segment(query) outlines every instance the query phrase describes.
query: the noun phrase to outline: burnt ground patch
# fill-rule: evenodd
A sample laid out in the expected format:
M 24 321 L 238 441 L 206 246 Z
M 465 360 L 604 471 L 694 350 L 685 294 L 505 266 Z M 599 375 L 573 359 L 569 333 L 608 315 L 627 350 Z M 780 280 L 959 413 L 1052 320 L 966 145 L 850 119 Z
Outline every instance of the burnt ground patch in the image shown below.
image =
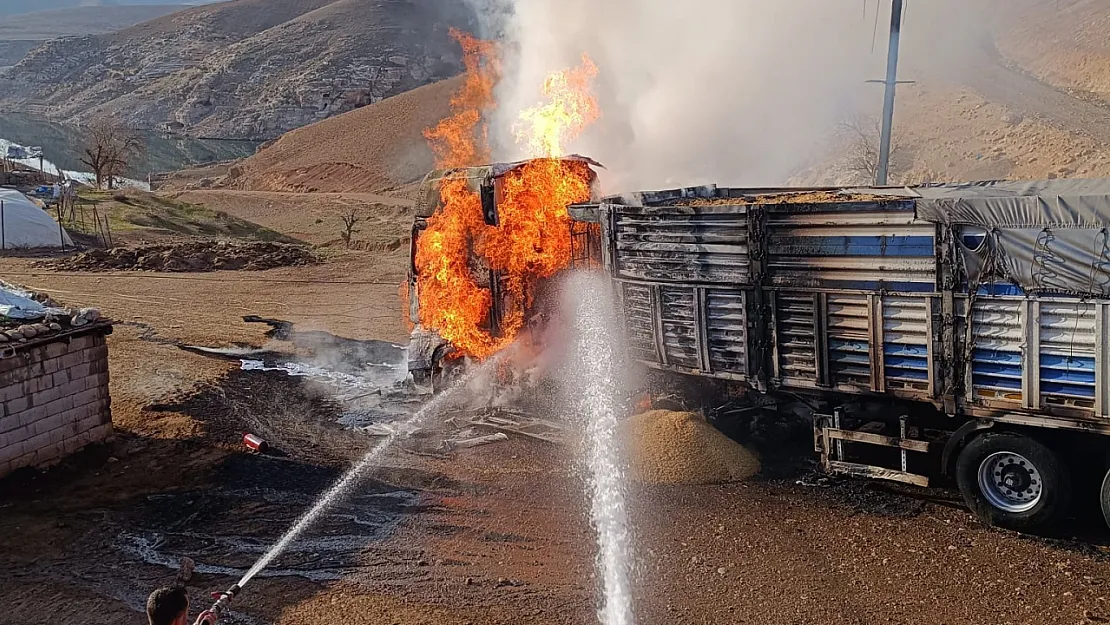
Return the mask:
M 266 439 L 276 454 L 311 462 L 341 467 L 363 454 L 374 441 L 346 430 L 336 422 L 345 410 L 323 388 L 309 380 L 276 372 L 233 369 L 216 383 L 205 385 L 192 394 L 169 403 L 151 405 L 146 409 L 153 412 L 178 412 L 189 416 L 204 424 L 206 436 L 219 444 L 240 446 L 243 433 L 249 432 Z
M 120 535 L 120 549 L 146 563 L 171 567 L 183 556 L 195 558 L 199 574 L 235 576 L 247 570 L 318 498 L 342 473 L 336 469 L 265 456 L 241 454 L 228 457 L 214 471 L 212 487 L 152 495 L 137 504 L 127 529 Z M 337 498 L 326 514 L 271 565 L 262 576 L 296 576 L 318 581 L 337 579 L 360 566 L 361 555 L 369 546 L 388 537 L 405 516 L 417 510 L 423 499 L 419 493 L 370 479 L 362 481 L 349 495 Z

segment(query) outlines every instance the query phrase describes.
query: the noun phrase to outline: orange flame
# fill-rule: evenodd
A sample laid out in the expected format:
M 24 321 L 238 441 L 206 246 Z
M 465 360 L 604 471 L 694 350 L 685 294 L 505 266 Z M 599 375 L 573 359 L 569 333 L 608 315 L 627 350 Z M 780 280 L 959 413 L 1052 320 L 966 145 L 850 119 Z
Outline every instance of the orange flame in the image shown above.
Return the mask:
M 546 78 L 542 91 L 550 100 L 547 104 L 529 108 L 521 113 L 519 122 L 514 128 L 514 134 L 518 141 L 528 146 L 533 154 L 554 157 L 565 156 L 564 143 L 580 134 L 585 127 L 600 117 L 600 110 L 597 102 L 590 91 L 590 87 L 598 72 L 598 68 L 588 56 L 583 54 L 581 66 L 557 72 Z
M 463 85 L 452 97 L 450 103 L 453 114 L 439 123 L 435 128 L 425 130 L 424 134 L 436 158 L 437 168 L 465 167 L 488 162 L 490 158 L 485 114 L 495 106 L 493 92 L 501 76 L 501 68 L 495 42 L 478 39 L 467 33 L 451 28 L 450 35 L 459 42 L 464 54 L 465 80 Z
M 483 359 L 510 345 L 524 326 L 540 280 L 552 277 L 569 264 L 572 249 L 567 205 L 590 199 L 592 172 L 586 163 L 553 159 L 564 154 L 563 145 L 599 116 L 599 107 L 588 89 L 598 70 L 586 56 L 581 67 L 553 74 L 542 87 L 550 103 L 525 110 L 513 130 L 517 140 L 528 147 L 537 158 L 504 175 L 499 181 L 497 204 L 500 226 L 489 226 L 484 222 L 480 197 L 462 177 L 444 179 L 440 191 L 441 206 L 417 241 L 416 265 L 420 323 L 435 330 L 464 354 Z M 493 92 L 501 73 L 495 44 L 456 33 L 465 55 L 466 77 L 464 85 L 451 100 L 453 115 L 425 133 L 441 168 L 472 166 L 490 162 L 485 117 L 495 105 Z M 491 273 L 500 276 L 501 318 L 497 336 L 488 329 L 494 296 L 489 281 Z

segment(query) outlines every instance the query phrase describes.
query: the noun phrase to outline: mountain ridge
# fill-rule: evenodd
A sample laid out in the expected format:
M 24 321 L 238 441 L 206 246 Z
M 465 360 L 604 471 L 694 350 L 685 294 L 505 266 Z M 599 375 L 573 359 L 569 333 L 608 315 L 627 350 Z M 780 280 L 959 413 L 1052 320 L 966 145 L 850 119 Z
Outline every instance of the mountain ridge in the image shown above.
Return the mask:
M 337 115 L 459 73 L 459 49 L 448 33 L 451 27 L 470 28 L 474 16 L 460 3 L 433 0 L 234 0 L 192 8 L 110 33 L 49 41 L 28 53 L 19 63 L 0 74 L 0 108 L 33 112 L 57 121 L 84 123 L 106 116 L 131 126 L 208 137 L 269 139 L 309 123 Z

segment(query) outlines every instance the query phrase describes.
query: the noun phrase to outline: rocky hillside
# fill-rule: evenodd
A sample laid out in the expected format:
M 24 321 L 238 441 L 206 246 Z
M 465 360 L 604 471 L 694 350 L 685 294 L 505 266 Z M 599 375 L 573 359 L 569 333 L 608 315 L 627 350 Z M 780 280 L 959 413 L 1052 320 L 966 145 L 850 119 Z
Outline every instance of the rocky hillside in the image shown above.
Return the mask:
M 182 5 L 197 5 L 220 1 L 222 0 L 0 0 L 0 16 L 20 15 L 56 9 L 65 10 L 94 7 L 98 8 L 115 7 Z
M 43 10 L 3 19 L 0 23 L 0 40 L 10 41 L 15 40 L 40 42 L 58 37 L 108 33 L 190 8 L 183 3 L 175 4 L 127 6 L 84 6 L 67 9 Z
M 177 172 L 164 182 L 162 189 L 190 189 L 220 187 L 242 190 L 339 193 L 396 191 L 420 180 L 435 164 L 422 133 L 424 129 L 433 126 L 448 114 L 451 95 L 462 83 L 459 77 L 418 88 L 357 110 L 292 131 L 262 148 L 253 156 L 233 165 L 217 165 L 198 170 Z
M 183 4 L 136 5 L 111 5 L 83 6 L 64 9 L 42 10 L 0 19 L 0 67 L 15 65 L 30 51 L 52 38 L 107 33 L 183 10 L 187 7 Z M 0 4 L 0 16 L 5 8 Z
M 237 0 L 194 8 L 109 34 L 54 40 L 34 50 L 0 76 L 0 108 L 30 110 L 60 121 L 86 122 L 97 117 L 111 117 L 138 128 L 157 128 L 197 136 L 239 138 L 272 138 L 294 128 L 348 111 L 458 73 L 458 49 L 447 33 L 451 25 L 470 27 L 470 13 L 458 3 L 436 0 Z

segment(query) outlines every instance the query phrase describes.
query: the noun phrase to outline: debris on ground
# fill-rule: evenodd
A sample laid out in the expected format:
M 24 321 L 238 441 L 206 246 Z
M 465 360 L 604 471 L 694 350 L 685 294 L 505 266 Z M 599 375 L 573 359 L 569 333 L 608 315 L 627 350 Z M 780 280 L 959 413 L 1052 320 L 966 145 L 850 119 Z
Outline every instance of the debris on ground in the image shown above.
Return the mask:
M 466 438 L 456 438 L 445 440 L 445 446 L 448 449 L 465 448 L 470 448 L 509 440 L 509 436 L 503 432 L 499 432 L 494 434 L 482 436 L 477 436 Z
M 715 429 L 702 417 L 696 413 L 653 410 L 632 417 L 621 426 L 629 447 L 629 459 L 632 477 L 639 481 L 652 484 L 708 484 L 741 481 L 749 478 L 760 472 L 760 462 L 757 455 Z
M 183 585 L 190 581 L 194 572 L 195 566 L 195 561 L 188 557 L 182 557 L 179 564 L 179 568 L 176 580 L 179 584 Z
M 528 416 L 523 414 L 503 409 L 488 409 L 461 415 L 452 416 L 446 423 L 460 429 L 468 426 L 473 428 L 491 430 L 507 434 L 520 436 L 558 445 L 563 442 L 561 435 L 564 429 L 563 425 L 552 421 Z
M 65 259 L 42 261 L 34 266 L 58 270 L 82 271 L 142 270 L 172 272 L 205 272 L 221 270 L 262 270 L 290 266 L 303 266 L 317 263 L 319 258 L 306 246 L 272 242 L 196 241 L 192 242 L 87 250 Z

